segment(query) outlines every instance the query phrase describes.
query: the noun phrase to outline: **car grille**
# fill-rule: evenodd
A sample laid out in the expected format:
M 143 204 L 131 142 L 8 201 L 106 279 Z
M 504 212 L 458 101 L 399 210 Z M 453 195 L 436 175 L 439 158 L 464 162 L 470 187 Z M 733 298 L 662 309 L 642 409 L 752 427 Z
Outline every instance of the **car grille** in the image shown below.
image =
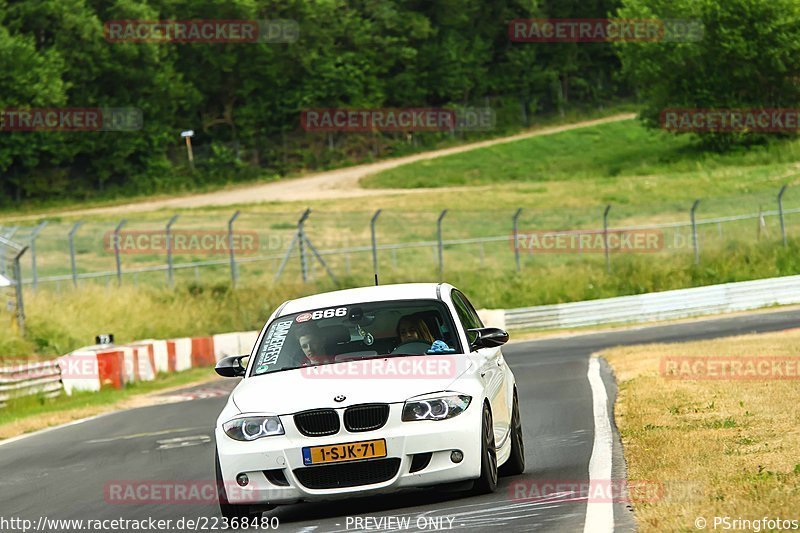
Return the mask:
M 351 432 L 357 432 L 374 430 L 380 428 L 385 425 L 388 419 L 389 411 L 389 405 L 385 404 L 371 404 L 369 405 L 361 405 L 349 407 L 344 413 L 344 420 L 345 428 Z
M 294 421 L 297 428 L 303 435 L 313 437 L 333 435 L 339 432 L 340 426 L 339 416 L 334 409 L 320 409 L 294 414 Z
M 390 480 L 398 473 L 400 465 L 400 458 L 383 459 L 301 468 L 293 470 L 294 474 L 302 485 L 310 489 L 328 489 L 352 487 L 380 483 Z

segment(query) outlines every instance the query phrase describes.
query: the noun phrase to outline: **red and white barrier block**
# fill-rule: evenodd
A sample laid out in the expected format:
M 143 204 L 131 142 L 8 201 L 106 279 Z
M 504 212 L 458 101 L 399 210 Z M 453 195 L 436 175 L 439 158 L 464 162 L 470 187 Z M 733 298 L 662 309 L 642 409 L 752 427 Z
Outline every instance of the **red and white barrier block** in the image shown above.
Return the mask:
M 79 349 L 58 359 L 65 393 L 70 394 L 75 390 L 99 391 L 102 387 L 122 388 L 128 383 L 153 380 L 158 373 L 178 372 L 195 367 L 211 367 L 224 356 L 250 353 L 258 337 L 259 331 L 247 331 L 203 337 L 181 338 L 166 340 L 145 340 L 123 345 L 95 345 Z
M 250 354 L 258 338 L 259 330 L 254 331 L 229 333 L 214 335 L 213 340 L 215 363 L 221 359 L 228 356 L 237 355 Z

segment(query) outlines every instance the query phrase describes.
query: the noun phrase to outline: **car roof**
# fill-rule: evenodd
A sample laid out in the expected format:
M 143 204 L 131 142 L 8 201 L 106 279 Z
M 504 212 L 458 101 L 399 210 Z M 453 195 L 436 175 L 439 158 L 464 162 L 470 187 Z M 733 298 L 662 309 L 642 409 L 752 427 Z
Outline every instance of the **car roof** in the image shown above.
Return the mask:
M 408 300 L 439 299 L 439 295 L 446 297 L 454 286 L 444 283 L 406 283 L 356 288 L 323 293 L 287 301 L 280 310 L 278 317 L 314 309 L 370 302 L 398 300 Z

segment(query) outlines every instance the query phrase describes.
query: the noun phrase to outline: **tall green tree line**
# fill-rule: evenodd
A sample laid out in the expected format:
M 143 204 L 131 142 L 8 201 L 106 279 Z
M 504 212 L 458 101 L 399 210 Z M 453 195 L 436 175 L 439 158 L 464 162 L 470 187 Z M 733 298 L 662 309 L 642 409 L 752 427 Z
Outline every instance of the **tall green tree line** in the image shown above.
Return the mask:
M 329 166 L 408 150 L 409 137 L 398 133 L 374 134 L 309 133 L 300 127 L 302 109 L 329 107 L 369 108 L 400 107 L 490 106 L 497 112 L 498 129 L 530 126 L 537 114 L 562 112 L 571 106 L 598 107 L 618 97 L 638 95 L 647 107 L 643 115 L 653 125 L 659 109 L 670 106 L 796 104 L 800 93 L 798 5 L 794 0 L 71 0 L 0 0 L 0 109 L 36 107 L 134 107 L 142 110 L 143 129 L 131 132 L 0 132 L 0 202 L 5 204 L 71 196 L 81 198 L 118 193 L 151 193 Z M 629 17 L 697 17 L 706 24 L 706 36 L 702 43 L 517 43 L 508 39 L 508 21 L 520 18 L 599 18 L 619 15 Z M 299 38 L 293 43 L 154 43 L 108 42 L 103 33 L 104 22 L 123 19 L 154 20 L 225 19 L 290 19 L 299 23 Z M 196 169 L 187 167 L 180 131 L 195 129 Z M 447 133 L 414 134 L 412 141 L 425 147 L 447 137 Z
M 599 44 L 576 54 L 571 47 L 508 42 L 507 24 L 510 19 L 553 16 L 606 16 L 616 0 L 598 1 L 589 10 L 575 2 L 571 10 L 529 0 L 25 0 L 0 0 L 0 107 L 136 107 L 143 111 L 143 129 L 133 132 L 0 132 L 0 190 L 5 203 L 64 196 L 89 197 L 116 191 L 146 193 L 250 177 L 255 173 L 281 174 L 295 169 L 324 167 L 345 160 L 380 155 L 408 139 L 403 135 L 305 133 L 299 124 L 302 109 L 325 107 L 425 107 L 459 105 L 490 105 L 498 110 L 499 125 L 530 123 L 536 113 L 557 111 L 571 101 L 593 106 L 617 95 L 621 88 L 608 82 L 620 65 L 609 44 Z M 299 23 L 299 39 L 292 43 L 150 43 L 108 42 L 103 33 L 104 21 L 129 19 L 150 20 L 226 19 L 292 19 Z M 197 168 L 190 172 L 179 133 L 194 128 Z M 424 134 L 414 142 L 434 142 L 445 134 Z

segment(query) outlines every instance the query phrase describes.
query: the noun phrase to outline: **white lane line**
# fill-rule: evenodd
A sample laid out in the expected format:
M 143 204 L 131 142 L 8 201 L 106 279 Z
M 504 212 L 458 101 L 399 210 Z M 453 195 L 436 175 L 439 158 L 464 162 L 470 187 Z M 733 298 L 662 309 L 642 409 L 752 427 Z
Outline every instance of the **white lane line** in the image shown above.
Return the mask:
M 118 411 L 114 412 L 104 413 L 76 420 L 70 422 L 49 427 L 43 429 L 9 438 L 0 440 L 0 447 L 15 442 L 46 433 L 65 428 L 81 424 L 93 420 L 115 414 L 123 411 Z
M 607 404 L 608 400 L 608 395 L 601 377 L 599 359 L 593 357 L 589 359 L 588 372 L 588 378 L 592 394 L 594 422 L 594 439 L 592 452 L 589 464 L 590 494 L 605 493 L 605 488 L 611 484 L 612 462 L 612 432 Z M 587 504 L 584 529 L 584 533 L 614 532 L 613 501 L 591 501 L 591 496 Z
M 180 437 L 171 439 L 157 440 L 158 449 L 166 449 L 181 448 L 205 444 L 211 442 L 211 437 L 207 435 L 199 435 L 193 436 Z
M 209 427 L 203 426 L 199 426 L 197 427 L 185 428 L 161 430 L 162 431 L 147 432 L 129 435 L 97 439 L 84 441 L 89 444 L 114 442 L 120 440 L 127 440 L 176 433 L 194 431 L 204 429 L 210 429 Z

